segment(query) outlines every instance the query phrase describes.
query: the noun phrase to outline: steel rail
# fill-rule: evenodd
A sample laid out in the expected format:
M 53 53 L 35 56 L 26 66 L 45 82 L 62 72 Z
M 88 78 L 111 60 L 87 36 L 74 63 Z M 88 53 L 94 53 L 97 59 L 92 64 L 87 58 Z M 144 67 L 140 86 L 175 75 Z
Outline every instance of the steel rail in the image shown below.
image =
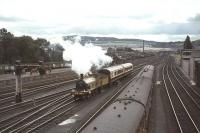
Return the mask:
M 165 75 L 164 73 L 166 65 L 164 65 L 162 71 L 162 78 L 164 83 L 164 87 L 166 91 L 169 101 L 170 101 L 170 105 L 173 111 L 173 113 L 176 119 L 177 124 L 181 133 L 183 133 L 182 126 L 181 128 L 180 122 L 178 118 L 177 113 L 175 110 L 172 100 L 171 96 L 170 96 L 168 88 L 166 82 L 164 74 Z
M 178 79 L 174 72 L 172 68 L 172 64 L 170 68 L 176 80 L 186 93 L 189 97 L 194 103 L 199 110 L 200 110 L 200 106 L 197 102 L 191 95 L 187 90 L 181 83 Z
M 193 92 L 195 94 L 200 98 L 200 94 L 192 87 L 190 87 L 192 86 L 188 84 L 183 78 L 184 77 L 181 77 L 179 72 L 177 71 L 177 67 L 175 67 L 175 70 L 177 74 L 184 82 Z
M 61 109 L 73 103 L 75 103 L 75 99 L 74 101 L 72 97 L 70 97 L 72 98 L 65 101 L 54 107 L 54 109 L 52 109 L 43 115 L 25 124 L 19 127 L 18 128 L 11 131 L 8 133 L 19 133 L 24 132 L 22 131 L 34 124 L 38 122 L 39 124 L 39 120 L 40 120 L 45 117 L 50 116 L 52 116 L 50 115 Z M 64 103 L 70 100 L 73 100 L 69 102 L 65 104 Z
M 167 71 L 167 76 L 170 82 L 175 93 L 179 100 L 187 115 L 195 128 L 195 130 L 199 133 L 200 133 L 199 129 L 197 128 L 196 124 L 192 118 L 188 110 L 180 97 L 175 87 L 174 88 L 174 84 L 173 84 L 171 79 L 169 75 L 168 68 Z
M 78 79 L 74 79 L 74 80 L 65 81 L 61 82 L 48 85 L 41 86 L 37 87 L 34 89 L 32 88 L 30 91 L 23 93 L 23 97 L 27 97 L 25 96 L 30 95 L 41 91 L 48 90 L 52 90 L 53 88 L 51 87 L 56 87 L 70 83 L 74 82 Z M 0 103 L 4 103 L 14 101 L 15 97 L 16 96 L 11 96 L 0 100 Z
M 65 100 L 65 98 L 66 98 L 70 95 L 68 94 L 67 94 L 63 96 L 53 102 L 50 103 L 44 106 L 38 110 L 37 110 L 24 118 L 21 119 L 21 120 L 14 124 L 9 126 L 10 127 L 5 128 L 4 130 L 0 131 L 1 133 L 5 133 L 11 130 L 13 130 L 13 128 L 14 128 L 18 125 L 22 123 L 26 120 L 27 120 L 32 117 L 36 114 L 40 113 L 42 111 L 51 107 L 55 104 L 61 101 Z
M 51 98 L 55 96 L 66 92 L 69 92 L 74 88 L 62 91 L 59 91 L 55 93 L 46 95 L 44 95 L 40 97 L 34 99 L 26 100 L 28 101 L 23 101 L 23 102 L 11 105 L 1 108 L 0 109 L 0 114 L 4 113 L 8 111 L 12 110 L 26 106 L 30 104 L 33 104 L 33 102 L 41 102 L 47 99 Z

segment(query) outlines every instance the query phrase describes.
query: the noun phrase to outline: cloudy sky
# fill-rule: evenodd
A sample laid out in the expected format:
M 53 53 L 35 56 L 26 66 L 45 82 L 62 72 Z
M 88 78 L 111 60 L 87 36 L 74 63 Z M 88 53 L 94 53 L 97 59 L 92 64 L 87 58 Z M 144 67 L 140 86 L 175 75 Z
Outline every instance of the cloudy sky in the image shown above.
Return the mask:
M 113 36 L 123 38 L 136 38 L 160 41 L 166 41 L 185 40 L 186 35 L 190 35 L 192 40 L 200 39 L 200 0 L 0 0 L 0 28 L 6 28 L 17 36 L 24 35 L 30 35 L 36 37 L 44 37 L 59 36 L 73 34 L 85 35 L 102 36 Z

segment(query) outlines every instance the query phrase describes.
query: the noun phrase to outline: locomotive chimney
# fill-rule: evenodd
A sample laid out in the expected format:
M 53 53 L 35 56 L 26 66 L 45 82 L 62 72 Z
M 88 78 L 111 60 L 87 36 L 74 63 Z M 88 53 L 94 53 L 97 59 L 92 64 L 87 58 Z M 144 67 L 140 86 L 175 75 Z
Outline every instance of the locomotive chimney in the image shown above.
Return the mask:
M 80 74 L 80 79 L 83 79 L 83 74 Z

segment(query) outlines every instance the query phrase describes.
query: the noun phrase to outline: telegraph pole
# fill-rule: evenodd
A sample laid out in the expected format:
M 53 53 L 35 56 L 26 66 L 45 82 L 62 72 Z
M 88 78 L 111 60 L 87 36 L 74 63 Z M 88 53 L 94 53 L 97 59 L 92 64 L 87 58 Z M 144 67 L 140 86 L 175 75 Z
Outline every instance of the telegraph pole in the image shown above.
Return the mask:
M 143 56 L 144 54 L 144 39 L 143 41 Z
M 21 76 L 22 72 L 22 69 L 20 65 L 20 60 L 16 60 L 15 64 L 15 68 L 16 82 L 16 88 L 15 99 L 16 103 L 22 102 L 22 80 Z

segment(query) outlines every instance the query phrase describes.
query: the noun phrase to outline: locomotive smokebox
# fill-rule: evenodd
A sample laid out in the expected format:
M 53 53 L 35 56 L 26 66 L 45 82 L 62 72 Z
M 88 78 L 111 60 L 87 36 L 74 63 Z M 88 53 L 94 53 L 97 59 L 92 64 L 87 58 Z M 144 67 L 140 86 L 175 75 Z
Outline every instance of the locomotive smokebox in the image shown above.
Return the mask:
M 83 74 L 80 74 L 80 79 L 84 80 L 83 79 Z

